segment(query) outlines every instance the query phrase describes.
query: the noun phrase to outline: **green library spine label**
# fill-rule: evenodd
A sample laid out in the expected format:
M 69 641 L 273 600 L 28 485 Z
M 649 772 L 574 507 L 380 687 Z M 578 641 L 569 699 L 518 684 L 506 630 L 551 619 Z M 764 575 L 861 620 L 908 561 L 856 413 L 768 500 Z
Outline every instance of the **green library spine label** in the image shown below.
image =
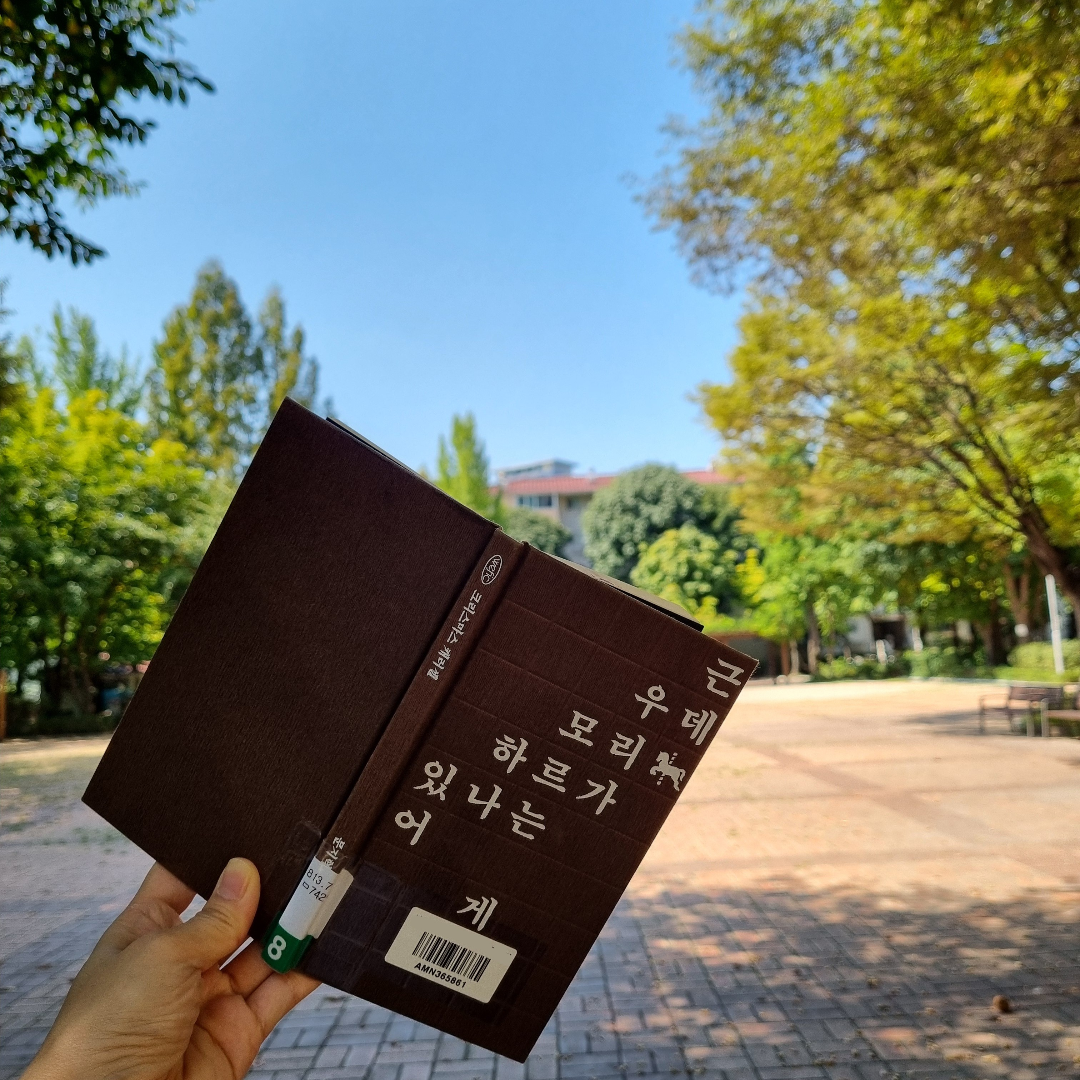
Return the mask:
M 261 957 L 275 971 L 282 973 L 290 971 L 297 965 L 313 938 L 310 934 L 300 939 L 295 937 L 282 928 L 278 919 L 265 937 Z

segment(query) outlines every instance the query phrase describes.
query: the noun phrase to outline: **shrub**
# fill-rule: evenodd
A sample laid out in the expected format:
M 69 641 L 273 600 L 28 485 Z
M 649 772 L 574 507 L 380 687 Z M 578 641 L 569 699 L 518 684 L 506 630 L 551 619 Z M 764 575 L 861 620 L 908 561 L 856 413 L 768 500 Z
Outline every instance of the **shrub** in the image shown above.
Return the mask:
M 507 512 L 505 531 L 516 540 L 528 543 L 534 547 L 552 555 L 561 556 L 565 547 L 573 538 L 573 534 L 559 522 L 545 515 L 523 508 L 513 507 Z
M 1054 672 L 1054 666 L 1052 644 L 1048 642 L 1031 642 L 1020 645 L 1013 649 L 1008 658 L 1011 667 L 1036 671 Z M 1066 670 L 1080 668 L 1080 639 L 1069 639 L 1062 642 Z
M 909 673 L 906 658 L 894 657 L 885 664 L 881 664 L 875 659 L 857 658 L 850 660 L 841 657 L 827 662 L 820 663 L 815 681 L 833 681 L 857 679 L 879 679 L 899 677 Z
M 6 737 L 11 738 L 33 738 L 47 736 L 89 734 L 98 734 L 112 731 L 120 721 L 120 711 L 97 713 L 47 713 L 42 711 L 37 703 L 17 699 L 14 694 L 9 694 L 7 705 L 7 722 Z
M 982 650 L 970 647 L 945 646 L 924 648 L 921 652 L 910 651 L 904 652 L 904 658 L 908 662 L 912 676 L 919 677 L 976 678 L 994 678 L 994 671 L 987 666 Z

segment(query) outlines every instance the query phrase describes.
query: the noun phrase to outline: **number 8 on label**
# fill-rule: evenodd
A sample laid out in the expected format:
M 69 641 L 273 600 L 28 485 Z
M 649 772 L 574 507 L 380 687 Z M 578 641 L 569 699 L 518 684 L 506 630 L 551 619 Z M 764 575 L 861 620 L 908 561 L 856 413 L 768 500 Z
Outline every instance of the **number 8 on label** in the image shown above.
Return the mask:
M 276 960 L 280 959 L 287 945 L 286 939 L 277 934 L 267 947 L 267 953 L 270 958 Z

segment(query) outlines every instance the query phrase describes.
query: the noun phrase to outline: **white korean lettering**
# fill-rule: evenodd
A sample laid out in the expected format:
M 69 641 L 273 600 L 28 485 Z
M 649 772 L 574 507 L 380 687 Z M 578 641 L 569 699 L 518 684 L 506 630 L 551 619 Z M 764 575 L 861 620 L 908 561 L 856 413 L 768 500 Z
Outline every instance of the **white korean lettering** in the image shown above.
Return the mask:
M 418 822 L 411 811 L 407 810 L 398 813 L 394 819 L 397 826 L 405 830 L 415 829 L 416 833 L 410 840 L 410 846 L 415 846 L 432 816 L 430 812 L 424 810 L 422 819 Z
M 509 762 L 507 769 L 507 774 L 511 773 L 518 763 L 527 760 L 524 753 L 528 746 L 528 742 L 524 738 L 517 740 L 509 736 L 496 737 L 496 746 L 493 751 L 493 756 L 501 762 Z
M 436 787 L 436 782 L 442 778 L 444 771 L 442 764 L 437 761 L 431 761 L 426 764 L 424 768 L 425 775 L 429 778 L 423 783 L 414 787 L 414 790 L 421 790 L 432 796 L 437 796 L 441 801 L 445 801 L 445 792 L 456 774 L 458 768 L 451 764 L 448 768 L 446 779 Z
M 560 728 L 559 733 L 563 736 L 588 746 L 592 746 L 594 742 L 584 737 L 587 733 L 591 733 L 597 724 L 597 720 L 589 717 L 575 710 L 570 725 L 570 730 Z
M 501 786 L 493 785 L 494 789 L 493 793 L 490 798 L 485 800 L 480 794 L 480 790 L 478 786 L 474 784 L 470 784 L 470 793 L 467 800 L 470 804 L 483 806 L 484 808 L 480 815 L 480 819 L 484 821 L 492 809 L 499 809 L 501 804 L 497 801 L 502 792 Z
M 467 906 L 455 912 L 461 914 L 473 913 L 472 924 L 478 931 L 482 931 L 486 925 L 498 902 L 495 898 L 482 897 L 478 900 L 466 896 Z
M 532 778 L 535 782 L 552 788 L 560 792 L 565 792 L 566 788 L 563 782 L 571 769 L 571 765 L 560 762 L 549 756 L 546 763 L 542 767 L 542 775 L 533 774 Z
M 648 688 L 646 697 L 639 694 L 634 695 L 636 700 L 644 704 L 644 708 L 641 714 L 641 720 L 646 719 L 651 709 L 655 708 L 664 712 L 668 712 L 668 707 L 664 705 L 660 704 L 666 696 L 663 687 L 659 685 L 655 685 Z
M 644 744 L 646 739 L 642 736 L 634 737 L 616 733 L 616 737 L 612 741 L 610 753 L 615 756 L 627 759 L 623 767 L 625 771 L 630 769 Z
M 544 831 L 544 815 L 532 810 L 530 801 L 523 801 L 521 813 L 512 812 L 512 832 L 529 840 L 535 839 L 535 835 L 524 830 L 531 828 Z
M 745 669 L 718 658 L 717 662 L 720 667 L 728 669 L 729 674 L 724 674 L 707 666 L 708 680 L 706 689 L 720 696 L 726 698 L 730 696 L 728 692 L 717 687 L 715 683 L 717 679 L 725 681 L 737 688 L 741 685 L 738 678 Z
M 595 814 L 599 815 L 607 806 L 616 802 L 613 796 L 618 786 L 615 781 L 608 781 L 606 793 L 595 809 Z M 587 780 L 591 790 L 587 793 L 576 797 L 578 801 L 592 798 L 605 791 L 605 784 Z
M 681 726 L 692 730 L 692 739 L 698 746 L 702 745 L 717 718 L 717 714 L 713 711 L 704 709 L 698 712 L 687 707 Z

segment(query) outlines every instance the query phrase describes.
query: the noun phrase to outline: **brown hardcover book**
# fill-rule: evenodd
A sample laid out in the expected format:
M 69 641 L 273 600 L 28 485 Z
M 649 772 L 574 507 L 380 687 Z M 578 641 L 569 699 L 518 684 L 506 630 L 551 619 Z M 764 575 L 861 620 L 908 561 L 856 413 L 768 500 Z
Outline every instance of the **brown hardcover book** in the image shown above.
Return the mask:
M 228 857 L 245 855 L 259 866 L 264 888 L 253 932 L 274 967 L 296 966 L 321 980 L 519 1061 L 527 1056 L 756 663 L 706 636 L 681 609 L 516 542 L 348 429 L 286 401 L 278 412 L 84 797 L 87 804 L 202 895 L 208 895 Z

